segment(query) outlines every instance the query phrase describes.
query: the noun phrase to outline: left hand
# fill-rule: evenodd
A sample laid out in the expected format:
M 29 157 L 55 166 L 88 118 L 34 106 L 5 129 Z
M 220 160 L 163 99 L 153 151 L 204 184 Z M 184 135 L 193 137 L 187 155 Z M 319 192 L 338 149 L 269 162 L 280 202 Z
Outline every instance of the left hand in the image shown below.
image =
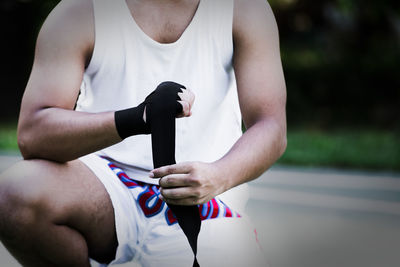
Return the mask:
M 207 202 L 224 191 L 221 178 L 219 176 L 217 167 L 212 163 L 194 162 L 186 162 L 173 165 L 166 166 L 153 170 L 150 174 L 150 178 L 161 178 L 159 181 L 161 196 L 169 204 L 188 206 L 202 204 Z

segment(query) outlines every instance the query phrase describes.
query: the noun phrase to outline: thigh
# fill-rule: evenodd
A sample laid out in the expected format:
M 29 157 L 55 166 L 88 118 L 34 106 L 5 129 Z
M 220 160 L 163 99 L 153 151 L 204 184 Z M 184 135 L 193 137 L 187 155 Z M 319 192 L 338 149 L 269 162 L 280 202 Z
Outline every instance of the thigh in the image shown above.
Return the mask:
M 117 246 L 117 241 L 115 231 L 114 211 L 109 197 L 103 185 L 93 173 L 81 161 L 77 160 L 62 164 L 43 160 L 29 160 L 17 163 L 2 174 L 2 193 L 13 194 L 16 201 L 33 205 L 41 211 L 40 215 L 57 225 L 64 225 L 73 228 L 83 235 L 87 243 L 90 257 L 101 260 L 113 257 Z

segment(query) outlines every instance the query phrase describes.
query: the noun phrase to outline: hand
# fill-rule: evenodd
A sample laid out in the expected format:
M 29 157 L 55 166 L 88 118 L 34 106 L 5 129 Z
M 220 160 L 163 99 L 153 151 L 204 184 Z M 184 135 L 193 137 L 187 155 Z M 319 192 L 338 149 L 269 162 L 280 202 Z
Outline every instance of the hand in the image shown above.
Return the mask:
M 192 108 L 195 100 L 195 96 L 194 94 L 189 88 L 185 89 L 182 88 L 182 93 L 178 93 L 178 95 L 181 99 L 181 101 L 177 101 L 182 105 L 183 109 L 182 113 L 178 114 L 177 118 L 186 117 L 190 117 L 192 114 Z
M 159 180 L 160 190 L 162 197 L 167 203 L 177 205 L 196 205 L 205 203 L 225 191 L 221 177 L 219 177 L 219 171 L 213 163 L 191 162 L 185 162 L 163 167 L 153 170 L 150 174 L 150 178 L 162 178 Z
M 194 93 L 188 88 L 186 89 L 181 87 L 182 93 L 178 93 L 179 98 L 182 100 L 178 101 L 182 106 L 182 113 L 178 114 L 176 118 L 189 117 L 192 115 L 192 108 L 194 103 L 195 97 Z M 145 123 L 146 121 L 146 107 L 145 107 L 143 115 L 143 119 Z

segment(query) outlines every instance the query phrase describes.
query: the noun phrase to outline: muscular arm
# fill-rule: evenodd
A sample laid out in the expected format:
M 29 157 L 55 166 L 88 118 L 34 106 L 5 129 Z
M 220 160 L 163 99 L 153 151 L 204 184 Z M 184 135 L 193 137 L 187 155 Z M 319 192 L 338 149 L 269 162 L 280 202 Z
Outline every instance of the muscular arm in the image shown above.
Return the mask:
M 280 55 L 278 29 L 272 12 L 265 0 L 248 1 L 244 0 L 236 0 L 233 26 L 234 44 L 234 67 L 236 76 L 240 106 L 247 131 L 224 157 L 213 163 L 189 162 L 163 167 L 152 171 L 150 177 L 160 178 L 161 192 L 168 203 L 180 205 L 190 205 L 204 203 L 217 195 L 238 185 L 256 178 L 272 165 L 282 154 L 286 147 L 286 117 L 285 113 L 286 95 L 286 90 Z
M 122 140 L 117 132 L 114 116 L 115 111 L 99 113 L 92 113 L 78 112 L 73 109 L 78 96 L 85 68 L 90 59 L 94 44 L 94 27 L 93 8 L 90 0 L 70 0 L 61 2 L 52 12 L 44 24 L 38 38 L 34 63 L 30 79 L 23 98 L 18 128 L 18 141 L 21 152 L 25 159 L 39 158 L 62 162 L 68 161 L 112 145 Z M 194 101 L 194 95 L 189 89 L 179 94 L 183 111 L 178 117 L 190 116 L 190 109 Z
M 62 1 L 52 12 L 44 24 L 38 37 L 33 68 L 22 102 L 18 130 L 18 141 L 22 155 L 27 159 L 32 158 L 41 158 L 64 162 L 95 151 L 120 141 L 115 125 L 113 112 L 98 114 L 81 113 L 73 110 L 79 92 L 85 66 L 89 60 L 94 42 L 93 10 L 90 1 Z
M 233 30 L 235 47 L 234 54 L 234 67 L 236 75 L 239 99 L 243 119 L 247 130 L 229 152 L 217 164 L 221 170 L 226 170 L 222 177 L 230 177 L 225 182 L 227 189 L 256 178 L 272 165 L 283 153 L 286 147 L 286 117 L 285 113 L 286 95 L 286 90 L 280 55 L 278 30 L 272 10 L 265 0 L 248 1 L 238 0 L 235 3 L 235 10 Z

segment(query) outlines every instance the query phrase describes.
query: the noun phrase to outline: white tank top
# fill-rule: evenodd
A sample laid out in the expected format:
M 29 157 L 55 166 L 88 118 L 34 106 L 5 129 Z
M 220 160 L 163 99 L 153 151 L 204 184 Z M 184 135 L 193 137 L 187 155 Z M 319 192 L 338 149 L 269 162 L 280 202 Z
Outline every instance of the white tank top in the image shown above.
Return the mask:
M 177 119 L 176 130 L 176 162 L 195 161 L 212 162 L 225 155 L 241 135 L 241 118 L 236 87 L 236 82 L 232 66 L 233 46 L 232 30 L 233 8 L 233 0 L 216 1 L 210 0 L 201 0 L 193 19 L 180 38 L 174 43 L 162 44 L 147 36 L 136 23 L 130 12 L 125 0 L 93 0 L 95 20 L 95 46 L 91 61 L 85 72 L 80 94 L 76 107 L 76 111 L 94 112 L 114 111 L 137 106 L 163 81 L 173 81 L 184 85 L 192 90 L 196 96 L 192 117 Z M 153 179 L 148 178 L 148 171 L 153 168 L 152 160 L 151 139 L 150 135 L 139 135 L 128 138 L 117 144 L 102 150 L 96 153 L 107 157 L 129 169 L 133 178 L 150 183 L 158 183 Z

